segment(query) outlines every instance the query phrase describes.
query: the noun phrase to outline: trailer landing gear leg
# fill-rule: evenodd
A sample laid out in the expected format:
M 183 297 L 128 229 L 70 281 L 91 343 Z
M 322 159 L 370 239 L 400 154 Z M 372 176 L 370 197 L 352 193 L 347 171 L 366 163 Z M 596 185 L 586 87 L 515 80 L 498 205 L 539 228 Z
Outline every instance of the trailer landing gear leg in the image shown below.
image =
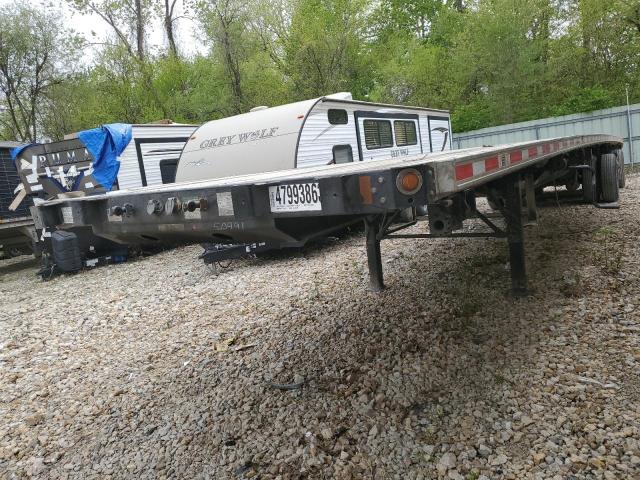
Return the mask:
M 536 203 L 535 190 L 535 180 L 532 173 L 530 173 L 525 175 L 525 194 L 527 209 L 527 225 L 536 225 L 538 218 Z
M 512 286 L 511 292 L 514 296 L 519 297 L 527 296 L 530 292 L 528 290 L 525 261 L 524 241 L 521 206 L 521 198 L 515 181 L 508 181 L 504 187 L 503 193 L 505 202 L 505 206 L 503 210 L 507 228 L 507 236 L 509 248 L 510 266 Z
M 385 288 L 383 280 L 383 275 L 380 244 L 380 234 L 381 224 L 377 217 L 365 218 L 366 242 L 367 256 L 369 273 L 370 285 L 371 289 L 375 292 L 381 292 Z

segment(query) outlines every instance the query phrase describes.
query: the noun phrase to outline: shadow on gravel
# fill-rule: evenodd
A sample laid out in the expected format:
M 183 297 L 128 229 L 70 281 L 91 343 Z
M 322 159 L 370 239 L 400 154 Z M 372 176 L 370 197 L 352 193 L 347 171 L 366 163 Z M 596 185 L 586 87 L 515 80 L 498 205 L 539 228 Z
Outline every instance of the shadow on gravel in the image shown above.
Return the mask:
M 228 336 L 244 349 L 234 350 L 231 342 L 218 351 L 204 336 L 192 345 L 203 346 L 179 359 L 178 365 L 153 375 L 153 380 L 136 383 L 135 394 L 123 394 L 109 403 L 109 416 L 146 427 L 113 433 L 113 421 L 105 422 L 92 442 L 116 436 L 120 442 L 150 451 L 165 450 L 157 469 L 180 474 L 185 478 L 273 478 L 279 474 L 284 478 L 393 478 L 384 464 L 434 474 L 434 459 L 424 454 L 423 447 L 461 444 L 479 449 L 479 445 L 498 444 L 487 437 L 510 428 L 516 414 L 527 409 L 531 391 L 543 389 L 541 351 L 558 335 L 551 326 L 558 321 L 556 311 L 569 301 L 558 285 L 566 272 L 590 262 L 590 253 L 577 250 L 574 242 L 566 242 L 566 235 L 574 235 L 583 248 L 606 216 L 546 208 L 538 229 L 527 230 L 528 267 L 534 296 L 516 300 L 507 295 L 509 280 L 506 245 L 503 241 L 458 239 L 401 245 L 383 244 L 383 261 L 388 289 L 380 294 L 369 293 L 359 266 L 364 260 L 364 242 L 358 230 L 329 243 L 346 246 L 341 262 L 311 262 L 336 253 L 331 245 L 313 245 L 297 253 L 314 266 L 308 271 L 296 261 L 302 275 L 330 264 L 315 292 L 302 292 L 299 297 L 273 294 L 273 302 L 259 302 L 237 313 L 238 320 L 262 320 L 243 324 Z M 529 452 L 529 438 L 507 439 L 500 444 L 509 450 L 509 462 L 523 459 Z M 252 265 L 286 266 L 291 253 L 275 252 L 255 260 L 239 262 L 241 268 Z M 353 477 L 327 472 L 339 463 L 343 452 L 351 459 L 358 455 Z M 127 464 L 116 451 L 96 454 L 94 461 Z M 492 474 L 501 475 L 510 465 L 492 467 Z M 308 463 L 321 455 L 324 463 Z M 414 449 L 409 460 L 404 450 Z
M 538 233 L 529 233 L 529 269 L 535 294 L 528 298 L 516 300 L 507 295 L 509 280 L 506 245 L 502 242 L 485 241 L 433 243 L 428 250 L 428 257 L 401 258 L 398 262 L 385 265 L 389 289 L 379 295 L 353 291 L 354 298 L 345 302 L 344 289 L 350 288 L 342 282 L 330 293 L 324 292 L 314 304 L 293 304 L 298 316 L 309 319 L 303 323 L 287 320 L 270 328 L 270 338 L 287 344 L 287 354 L 276 359 L 261 358 L 269 367 L 274 359 L 281 370 L 276 381 L 287 382 L 299 374 L 309 382 L 294 398 L 288 398 L 298 406 L 285 423 L 292 427 L 304 420 L 305 412 L 313 412 L 321 419 L 329 419 L 339 430 L 368 443 L 362 425 L 384 425 L 383 429 L 403 432 L 405 419 L 410 416 L 418 419 L 418 440 L 428 444 L 456 443 L 462 439 L 476 445 L 486 440 L 487 432 L 495 431 L 495 423 L 512 423 L 514 411 L 508 414 L 504 405 L 513 396 L 527 398 L 527 389 L 532 388 L 530 369 L 539 362 L 537 349 L 555 335 L 548 328 L 555 310 L 567 300 L 554 282 L 560 278 L 565 269 L 584 262 L 585 257 L 562 239 L 562 231 L 585 227 L 582 219 L 560 218 L 557 212 L 550 212 Z M 559 235 L 543 238 L 559 220 L 563 221 Z M 259 390 L 265 395 L 274 395 L 265 387 Z M 518 446 L 514 444 L 513 459 L 518 457 Z M 283 440 L 273 437 L 268 440 L 277 444 Z
M 311 432 L 318 432 L 322 425 L 330 425 L 333 436 L 320 444 L 332 456 L 330 444 L 343 436 L 366 457 L 375 462 L 377 440 L 366 433 L 375 425 L 398 434 L 398 450 L 406 440 L 435 445 L 458 442 L 463 437 L 476 444 L 501 415 L 500 406 L 520 381 L 521 366 L 534 363 L 545 313 L 538 296 L 516 301 L 505 295 L 508 285 L 505 245 L 483 241 L 481 252 L 470 248 L 460 255 L 446 255 L 452 245 L 444 243 L 429 249 L 430 262 L 420 258 L 403 259 L 387 269 L 390 288 L 380 295 L 361 291 L 359 285 L 351 289 L 347 280 L 337 278 L 335 288 L 321 293 L 313 303 L 291 301 L 292 315 L 269 323 L 265 330 L 252 332 L 252 339 L 262 345 L 262 355 L 246 355 L 242 360 L 242 378 L 238 377 L 238 360 L 211 355 L 205 360 L 211 370 L 197 389 L 187 388 L 174 397 L 186 402 L 198 397 L 206 404 L 206 397 L 226 392 L 223 410 L 214 413 L 213 430 L 202 434 L 196 443 L 216 455 L 218 438 L 233 435 L 233 445 L 259 445 L 272 452 L 254 465 L 258 471 L 268 468 L 276 453 L 292 448 L 291 439 L 276 432 L 291 429 L 297 432 L 302 425 Z M 297 378 L 304 378 L 304 385 L 293 391 L 279 391 L 270 387 L 264 377 L 278 384 L 294 384 Z M 286 472 L 294 473 L 300 470 L 302 458 L 288 462 Z M 258 424 L 246 428 L 242 418 L 258 418 Z M 409 431 L 404 425 L 409 416 L 418 431 Z M 296 445 L 306 445 L 303 432 Z M 241 399 L 232 395 L 234 391 L 242 391 Z
M 0 260 L 0 275 L 8 274 L 17 272 L 28 268 L 37 269 L 39 266 L 39 260 L 31 256 L 24 255 L 26 256 L 19 257 L 9 260 Z M 35 275 L 35 269 L 34 272 Z

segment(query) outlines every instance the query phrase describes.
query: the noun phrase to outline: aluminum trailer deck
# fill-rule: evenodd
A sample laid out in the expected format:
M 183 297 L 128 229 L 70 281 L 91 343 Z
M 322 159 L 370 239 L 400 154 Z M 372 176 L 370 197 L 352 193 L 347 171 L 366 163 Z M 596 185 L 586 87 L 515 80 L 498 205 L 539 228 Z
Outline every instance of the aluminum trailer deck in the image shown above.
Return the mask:
M 118 243 L 151 245 L 158 242 L 240 244 L 250 252 L 258 243 L 277 248 L 298 246 L 350 223 L 365 220 L 366 242 L 371 285 L 376 290 L 384 289 L 379 241 L 390 238 L 426 238 L 460 236 L 470 237 L 487 236 L 507 238 L 510 251 L 512 285 L 515 292 L 525 292 L 527 287 L 524 259 L 522 210 L 524 205 L 530 220 L 536 219 L 535 196 L 537 190 L 550 184 L 563 184 L 574 191 L 582 184 L 581 196 L 590 203 L 617 201 L 619 166 L 616 153 L 622 146 L 621 138 L 605 135 L 590 135 L 453 151 L 440 154 L 309 168 L 110 192 L 92 196 L 51 200 L 38 205 L 36 223 L 43 239 L 50 239 L 53 231 L 64 230 Z M 506 226 L 504 231 L 475 208 L 475 196 L 487 196 L 491 204 L 504 215 Z M 419 212 L 424 205 L 428 210 L 429 233 L 404 235 L 397 232 L 420 221 Z M 456 233 L 468 218 L 479 218 L 488 225 L 490 232 L 472 234 Z M 218 249 L 208 252 L 215 256 Z

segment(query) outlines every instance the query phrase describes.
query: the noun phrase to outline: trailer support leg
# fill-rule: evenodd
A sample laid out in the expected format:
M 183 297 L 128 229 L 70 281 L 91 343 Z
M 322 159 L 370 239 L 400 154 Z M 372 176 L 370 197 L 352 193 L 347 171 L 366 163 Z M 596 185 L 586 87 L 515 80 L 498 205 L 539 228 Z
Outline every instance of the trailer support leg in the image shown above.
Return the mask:
M 530 173 L 525 175 L 525 194 L 526 200 L 528 221 L 527 224 L 530 225 L 536 225 L 538 218 L 535 193 L 535 180 L 533 174 Z
M 512 288 L 513 295 L 518 296 L 525 296 L 529 293 L 528 290 L 525 261 L 524 240 L 521 205 L 521 198 L 515 181 L 508 181 L 504 186 L 503 193 L 505 202 L 505 206 L 503 210 L 507 228 L 507 236 L 509 248 L 510 265 Z
M 383 278 L 383 274 L 380 244 L 380 223 L 377 218 L 365 218 L 366 242 L 367 256 L 369 273 L 370 285 L 371 289 L 375 292 L 380 292 L 385 289 Z

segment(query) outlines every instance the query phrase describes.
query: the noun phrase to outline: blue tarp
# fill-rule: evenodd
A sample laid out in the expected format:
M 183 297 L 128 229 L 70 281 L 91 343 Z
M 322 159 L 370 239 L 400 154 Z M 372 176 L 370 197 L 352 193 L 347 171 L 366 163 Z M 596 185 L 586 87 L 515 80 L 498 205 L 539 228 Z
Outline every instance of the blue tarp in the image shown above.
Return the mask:
M 132 127 L 128 124 L 114 123 L 116 124 L 108 124 L 101 127 L 80 132 L 78 136 L 93 157 L 93 175 L 96 181 L 100 183 L 106 190 L 110 190 L 117 178 L 120 164 L 118 158 L 132 139 Z M 14 162 L 20 153 L 27 148 L 35 144 L 31 143 L 18 146 L 11 150 L 11 156 Z M 80 176 L 72 188 L 75 189 L 79 183 Z
M 100 183 L 106 190 L 110 190 L 116 180 L 119 169 L 120 163 L 118 158 L 132 139 L 132 125 L 116 123 L 117 124 L 110 124 L 97 128 L 80 132 L 78 136 L 92 155 L 94 159 L 93 166 L 93 175 L 96 181 Z
M 17 157 L 22 151 L 31 146 L 36 144 L 31 143 L 27 144 L 20 145 L 12 149 L 10 152 L 11 157 L 15 165 L 15 161 Z

